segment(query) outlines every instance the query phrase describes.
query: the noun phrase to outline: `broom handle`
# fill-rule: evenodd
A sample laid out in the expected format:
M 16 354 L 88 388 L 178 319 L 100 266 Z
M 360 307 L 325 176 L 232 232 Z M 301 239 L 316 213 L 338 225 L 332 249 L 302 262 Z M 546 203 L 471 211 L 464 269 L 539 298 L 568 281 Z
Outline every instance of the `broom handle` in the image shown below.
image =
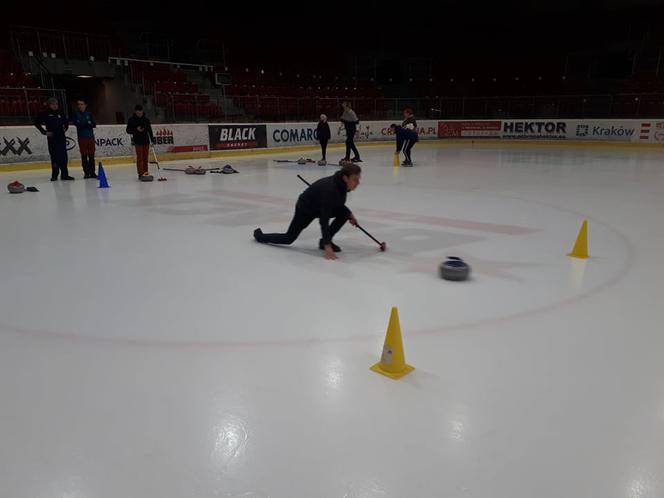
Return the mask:
M 157 164 L 158 171 L 162 171 L 161 170 L 154 146 L 150 140 L 150 148 L 152 151 L 155 162 L 156 166 Z

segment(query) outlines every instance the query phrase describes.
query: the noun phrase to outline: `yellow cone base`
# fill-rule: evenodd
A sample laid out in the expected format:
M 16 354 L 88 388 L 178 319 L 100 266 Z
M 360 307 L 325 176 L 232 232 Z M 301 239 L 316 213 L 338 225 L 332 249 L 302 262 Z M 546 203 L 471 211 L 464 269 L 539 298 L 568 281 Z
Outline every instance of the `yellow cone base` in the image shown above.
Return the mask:
M 389 372 L 385 370 L 381 367 L 381 362 L 379 362 L 374 365 L 370 367 L 370 370 L 386 376 L 396 380 L 412 372 L 415 368 L 411 366 L 406 364 L 403 370 L 399 372 Z

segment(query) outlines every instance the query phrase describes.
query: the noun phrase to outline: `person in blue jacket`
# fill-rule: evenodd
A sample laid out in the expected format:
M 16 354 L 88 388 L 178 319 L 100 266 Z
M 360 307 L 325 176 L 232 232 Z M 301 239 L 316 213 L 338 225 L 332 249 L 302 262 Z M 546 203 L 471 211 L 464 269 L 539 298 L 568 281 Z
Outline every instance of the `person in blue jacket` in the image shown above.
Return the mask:
M 47 136 L 48 149 L 51 161 L 52 169 L 51 181 L 57 181 L 60 174 L 61 180 L 75 180 L 68 174 L 68 158 L 65 133 L 69 125 L 68 117 L 59 109 L 59 103 L 56 98 L 52 97 L 47 100 L 48 107 L 46 111 L 39 113 L 35 120 L 34 125 L 43 135 Z
M 72 121 L 77 130 L 78 142 L 81 155 L 81 161 L 85 179 L 92 178 L 98 178 L 95 172 L 95 140 L 94 129 L 96 125 L 95 121 L 91 113 L 87 109 L 87 102 L 82 98 L 77 101 L 77 110 L 74 114 Z
M 417 133 L 414 129 L 405 128 L 396 124 L 392 124 L 390 127 L 395 135 L 396 137 L 396 153 L 398 154 L 403 150 L 405 158 L 401 166 L 411 167 L 413 166 L 412 162 L 411 153 L 412 149 L 419 138 Z

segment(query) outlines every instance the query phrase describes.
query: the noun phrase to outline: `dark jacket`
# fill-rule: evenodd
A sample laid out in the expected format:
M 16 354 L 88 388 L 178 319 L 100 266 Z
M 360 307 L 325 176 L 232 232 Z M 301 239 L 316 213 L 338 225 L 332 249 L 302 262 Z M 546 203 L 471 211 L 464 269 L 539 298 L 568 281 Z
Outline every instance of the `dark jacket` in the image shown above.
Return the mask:
M 92 115 L 89 111 L 82 112 L 77 110 L 74 114 L 72 121 L 74 125 L 77 129 L 78 138 L 94 138 L 94 133 L 93 129 L 97 126 Z
M 318 217 L 320 222 L 323 242 L 324 245 L 331 242 L 329 223 L 330 218 L 336 217 L 339 210 L 343 210 L 349 217 L 351 213 L 345 205 L 347 193 L 347 188 L 340 171 L 337 171 L 334 175 L 317 180 L 300 195 L 296 205 L 297 209 L 302 211 L 312 216 Z
M 329 123 L 325 122 L 319 121 L 317 128 L 317 137 L 320 142 L 328 142 L 331 137 L 331 133 Z
M 139 117 L 134 114 L 129 119 L 127 125 L 126 132 L 132 136 L 132 140 L 135 145 L 148 145 L 151 141 L 154 145 L 155 141 L 150 121 L 145 115 Z M 143 131 L 138 130 L 139 127 L 143 127 Z
M 417 131 L 417 122 L 414 116 L 407 118 L 402 122 L 402 127 L 407 128 L 408 123 L 409 124 L 412 124 L 415 131 Z
M 418 134 L 413 130 L 407 129 L 400 126 L 397 126 L 395 130 L 396 140 L 396 152 L 400 152 L 403 148 L 404 142 L 408 141 L 413 142 L 418 142 Z
M 53 111 L 49 109 L 49 110 L 39 113 L 35 120 L 34 125 L 44 136 L 49 132 L 53 133 L 52 137 L 48 137 L 48 141 L 53 141 L 65 143 L 66 141 L 65 132 L 69 126 L 69 121 L 65 114 L 59 110 Z

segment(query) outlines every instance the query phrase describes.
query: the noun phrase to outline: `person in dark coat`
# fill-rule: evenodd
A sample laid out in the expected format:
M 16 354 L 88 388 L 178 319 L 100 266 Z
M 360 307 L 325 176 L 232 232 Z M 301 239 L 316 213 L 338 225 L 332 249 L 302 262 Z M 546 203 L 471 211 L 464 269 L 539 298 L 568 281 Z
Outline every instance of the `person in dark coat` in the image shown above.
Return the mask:
M 129 118 L 126 129 L 126 132 L 132 136 L 132 142 L 135 146 L 136 152 L 137 169 L 138 177 L 149 174 L 148 169 L 149 151 L 150 143 L 154 144 L 155 140 L 150 121 L 145 115 L 143 107 L 141 104 L 135 106 L 135 114 Z
M 87 104 L 83 98 L 77 101 L 77 110 L 73 116 L 72 121 L 77 130 L 78 142 L 81 155 L 81 161 L 85 179 L 92 178 L 98 178 L 95 172 L 95 140 L 94 129 L 96 125 L 95 121 L 91 113 L 87 109 Z
M 322 161 L 324 165 L 326 162 L 326 153 L 327 145 L 331 137 L 331 132 L 329 124 L 327 121 L 327 117 L 325 114 L 321 114 L 320 119 L 317 126 L 317 137 L 320 143 L 322 154 Z
M 401 126 L 408 129 L 412 130 L 417 131 L 417 122 L 415 118 L 413 109 L 409 107 L 406 107 L 403 112 L 404 119 Z
M 47 136 L 48 149 L 51 161 L 52 170 L 51 181 L 57 181 L 60 174 L 60 180 L 75 180 L 68 174 L 68 158 L 65 133 L 69 125 L 68 117 L 59 109 L 59 103 L 56 98 L 52 97 L 47 100 L 48 109 L 46 111 L 39 113 L 35 120 L 34 125 L 43 135 Z
M 340 120 L 344 126 L 346 134 L 346 154 L 343 160 L 355 162 L 361 162 L 360 155 L 354 142 L 354 138 L 357 131 L 357 125 L 359 124 L 359 120 L 355 112 L 351 108 L 350 102 L 343 102 L 342 104 L 343 112 Z M 351 159 L 350 156 L 351 150 L 355 156 Z
M 412 149 L 419 139 L 416 131 L 412 129 L 407 128 L 394 124 L 390 126 L 396 137 L 396 153 L 399 154 L 403 149 L 405 159 L 401 166 L 411 167 L 413 166 L 412 162 L 411 153 Z
M 314 219 L 318 218 L 320 223 L 322 237 L 319 242 L 319 249 L 324 250 L 324 257 L 329 260 L 337 259 L 335 252 L 340 252 L 341 248 L 332 242 L 333 237 L 347 221 L 356 227 L 358 223 L 354 215 L 345 205 L 347 193 L 356 189 L 361 179 L 361 169 L 359 165 L 353 164 L 347 164 L 333 175 L 320 179 L 312 184 L 300 195 L 296 204 L 294 216 L 286 233 L 280 233 L 264 234 L 259 227 L 254 232 L 254 238 L 260 243 L 283 244 L 290 245 L 297 239 L 299 235 Z M 330 222 L 333 217 L 334 221 Z

